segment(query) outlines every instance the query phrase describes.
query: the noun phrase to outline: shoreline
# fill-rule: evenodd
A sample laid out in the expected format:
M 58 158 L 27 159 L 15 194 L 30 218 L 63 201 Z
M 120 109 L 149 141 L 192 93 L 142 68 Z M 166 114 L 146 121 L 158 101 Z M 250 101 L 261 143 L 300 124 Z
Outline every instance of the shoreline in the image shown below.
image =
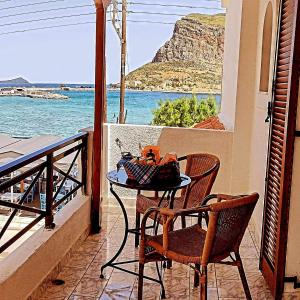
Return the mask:
M 32 94 L 40 92 L 43 93 L 47 92 L 52 93 L 56 91 L 65 92 L 71 91 L 78 92 L 82 92 L 89 91 L 94 92 L 96 88 L 92 87 L 69 87 L 67 86 L 62 88 L 58 87 L 0 87 L 0 96 L 24 96 L 23 93 L 28 91 L 29 98 Z M 126 91 L 141 92 L 141 93 L 146 92 L 146 93 L 153 92 L 169 93 L 192 94 L 200 94 L 217 95 L 221 95 L 222 91 L 212 90 L 205 90 L 187 91 L 178 89 L 174 90 L 167 90 L 156 88 L 158 89 L 145 89 L 143 90 L 130 88 L 126 88 Z M 107 87 L 107 91 L 118 91 L 120 88 L 116 88 Z M 23 89 L 24 91 L 18 93 L 18 89 Z M 16 91 L 12 94 L 11 91 Z M 59 97 L 58 95 L 63 95 L 59 94 L 55 94 Z M 52 99 L 56 99 L 55 97 Z M 38 98 L 40 97 L 35 97 Z M 68 98 L 63 98 L 66 99 Z
M 0 88 L 0 97 L 25 97 L 35 99 L 40 99 L 51 100 L 49 99 L 56 100 L 65 100 L 69 99 L 69 97 L 65 95 L 55 93 L 44 90 L 38 89 L 33 89 L 35 90 L 30 89 L 16 88 L 18 89 L 13 88 L 12 89 L 8 89 L 2 90 Z

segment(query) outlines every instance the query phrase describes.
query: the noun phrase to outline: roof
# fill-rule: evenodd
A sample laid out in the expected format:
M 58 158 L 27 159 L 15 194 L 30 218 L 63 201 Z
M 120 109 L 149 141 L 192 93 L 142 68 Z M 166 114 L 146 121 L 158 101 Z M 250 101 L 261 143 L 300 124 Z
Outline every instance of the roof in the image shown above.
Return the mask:
M 193 128 L 204 129 L 224 130 L 225 130 L 225 126 L 220 121 L 218 117 L 216 116 L 215 116 L 207 119 L 206 120 L 201 122 L 194 125 Z
M 33 152 L 51 144 L 60 140 L 61 140 L 61 138 L 57 136 L 49 135 L 43 135 L 39 136 L 33 137 L 29 139 L 21 139 L 16 141 L 15 143 L 7 145 L 7 146 L 0 148 L 0 154 L 11 152 L 13 152 L 22 155 Z
M 9 136 L 4 134 L 0 134 L 0 149 L 7 146 L 15 143 L 19 141 L 19 139 L 13 138 Z
M 31 153 L 50 145 L 63 139 L 57 136 L 51 135 L 42 135 L 26 139 L 18 139 L 13 143 L 0 148 L 0 165 L 7 163 L 23 155 Z M 61 166 L 64 165 L 70 165 L 75 157 L 76 153 L 72 153 L 69 155 L 59 160 L 57 164 Z M 75 145 L 69 145 L 55 152 L 55 156 L 56 155 L 65 151 Z M 46 158 L 44 157 L 34 162 L 34 164 L 42 163 Z M 2 137 L 0 136 L 0 142 Z M 33 164 L 29 165 L 32 167 Z

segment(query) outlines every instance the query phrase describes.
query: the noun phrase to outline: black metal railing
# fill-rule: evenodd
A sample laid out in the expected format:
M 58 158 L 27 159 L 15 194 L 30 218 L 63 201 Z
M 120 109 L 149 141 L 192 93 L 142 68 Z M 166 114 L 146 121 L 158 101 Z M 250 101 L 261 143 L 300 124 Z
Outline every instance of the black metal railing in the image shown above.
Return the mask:
M 24 185 L 24 181 L 27 180 L 27 188 L 21 191 L 19 199 L 15 201 L 0 200 L 0 208 L 5 208 L 8 214 L 8 217 L 4 225 L 0 227 L 0 255 L 3 252 L 33 227 L 43 219 L 45 219 L 45 227 L 49 229 L 54 228 L 54 213 L 73 197 L 81 187 L 84 194 L 86 193 L 87 167 L 87 149 L 88 133 L 79 133 L 71 137 L 55 143 L 29 154 L 23 156 L 10 162 L 0 166 L 0 196 L 10 190 L 13 196 L 13 190 L 17 184 Z M 13 236 L 3 243 L 1 241 L 13 220 L 20 212 L 24 212 L 34 217 L 32 221 Z M 38 185 L 38 194 L 40 207 L 38 208 L 28 202 L 28 197 L 34 191 Z M 74 168 L 78 168 L 77 162 L 79 157 L 81 153 L 81 178 L 77 178 L 74 174 Z M 63 193 L 61 193 L 67 180 L 72 182 L 71 188 Z M 71 160 L 60 165 L 60 161 L 67 157 Z M 45 195 L 45 205 L 42 205 L 41 195 Z M 63 171 L 61 165 L 67 169 Z M 44 189 L 44 194 L 39 192 Z

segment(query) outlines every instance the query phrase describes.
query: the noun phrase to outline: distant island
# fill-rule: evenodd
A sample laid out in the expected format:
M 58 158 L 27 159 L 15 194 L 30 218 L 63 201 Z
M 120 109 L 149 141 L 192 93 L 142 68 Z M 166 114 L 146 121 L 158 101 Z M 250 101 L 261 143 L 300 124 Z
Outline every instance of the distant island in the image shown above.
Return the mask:
M 11 80 L 0 81 L 0 85 L 8 85 L 10 86 L 15 85 L 19 86 L 20 85 L 27 85 L 31 83 L 25 79 L 21 77 L 17 77 L 19 78 L 9 79 Z
M 13 97 L 17 96 L 21 97 L 25 97 L 37 99 L 48 99 L 61 100 L 68 99 L 69 97 L 61 94 L 55 93 L 46 89 L 31 87 L 32 85 L 30 82 L 21 77 L 17 78 L 3 81 L 0 81 L 0 97 L 9 97 L 9 96 Z
M 201 14 L 189 14 L 176 22 L 171 39 L 164 44 L 157 52 L 152 61 L 129 73 L 126 78 L 126 88 L 135 90 L 158 91 L 186 92 L 193 93 L 208 93 L 221 94 L 223 60 L 225 27 L 225 14 L 217 14 L 213 15 Z M 114 84 L 109 87 L 118 88 L 120 84 Z

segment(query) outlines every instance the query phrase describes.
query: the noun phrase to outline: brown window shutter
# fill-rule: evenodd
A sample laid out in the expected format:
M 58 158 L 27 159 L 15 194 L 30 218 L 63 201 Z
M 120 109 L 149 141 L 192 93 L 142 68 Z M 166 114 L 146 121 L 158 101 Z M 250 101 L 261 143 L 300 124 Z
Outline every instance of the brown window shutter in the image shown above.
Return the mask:
M 274 80 L 272 106 L 272 116 L 270 128 L 268 162 L 266 182 L 264 215 L 260 266 L 263 274 L 270 287 L 275 299 L 280 299 L 283 291 L 286 255 L 286 249 L 288 229 L 289 207 L 293 160 L 296 117 L 298 96 L 300 56 L 300 11 L 298 7 L 298 0 L 282 0 L 281 5 L 278 35 L 277 53 Z

